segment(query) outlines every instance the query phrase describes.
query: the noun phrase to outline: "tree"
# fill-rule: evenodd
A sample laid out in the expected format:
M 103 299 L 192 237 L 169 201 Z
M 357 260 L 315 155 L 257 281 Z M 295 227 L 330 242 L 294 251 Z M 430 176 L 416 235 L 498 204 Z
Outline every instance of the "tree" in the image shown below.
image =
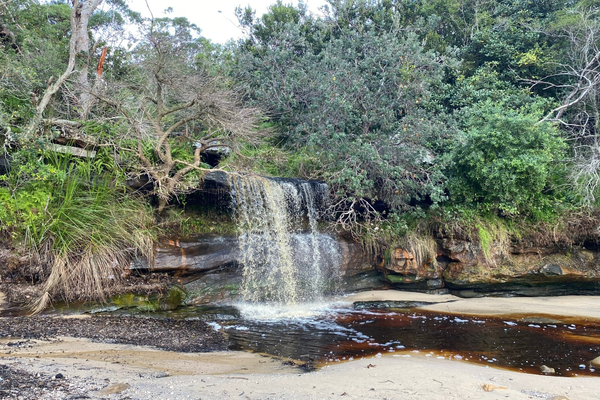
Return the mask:
M 581 195 L 584 204 L 589 205 L 596 203 L 598 190 L 600 183 L 600 8 L 596 6 L 590 7 L 583 2 L 574 8 L 565 10 L 558 14 L 555 22 L 548 28 L 547 35 L 556 39 L 559 52 L 558 57 L 548 63 L 555 69 L 553 73 L 541 79 L 528 79 L 533 87 L 541 87 L 544 91 L 556 92 L 558 104 L 541 119 L 539 123 L 556 122 L 568 133 L 573 142 L 573 153 L 571 179 L 572 187 Z
M 135 170 L 150 176 L 159 200 L 158 214 L 162 213 L 172 196 L 185 191 L 189 185 L 198 184 L 188 181 L 196 171 L 196 179 L 208 170 L 201 160 L 202 153 L 211 148 L 228 148 L 234 150 L 240 142 L 251 143 L 265 133 L 258 129 L 259 114 L 257 109 L 242 106 L 235 92 L 225 87 L 221 77 L 211 75 L 195 65 L 197 51 L 206 44 L 198 36 L 199 30 L 184 18 L 152 20 L 136 52 L 136 62 L 131 66 L 135 71 L 130 81 L 114 82 L 111 88 L 102 94 L 95 91 L 94 95 L 117 110 L 125 120 L 129 130 L 128 135 L 112 143 L 135 157 Z
M 17 133 L 14 137 L 7 133 L 9 140 L 19 141 L 19 133 L 24 131 L 23 142 L 39 141 L 36 147 L 51 138 L 46 137 L 51 128 L 63 132 L 77 130 L 88 117 L 95 100 L 90 94 L 92 88 L 90 67 L 102 51 L 106 55 L 110 35 L 124 26 L 124 15 L 131 20 L 136 20 L 138 15 L 130 11 L 122 0 L 107 0 L 108 11 L 101 8 L 103 0 L 79 0 L 42 4 L 34 0 L 16 0 L 0 8 L 2 27 L 10 39 L 9 43 L 3 40 L 0 44 L 6 51 L 0 52 L 0 65 L 4 73 L 4 78 L 0 83 L 0 100 L 4 109 L 11 111 L 3 123 L 5 130 Z M 93 44 L 91 30 L 102 33 Z M 96 74 L 95 85 L 101 82 L 100 74 Z
M 36 107 L 35 114 L 29 129 L 30 136 L 43 119 L 43 115 L 51 99 L 65 83 L 75 70 L 77 58 L 82 53 L 88 53 L 90 49 L 90 45 L 88 29 L 89 18 L 103 0 L 73 0 L 70 18 L 71 34 L 69 46 L 69 58 L 65 71 L 55 80 L 49 81 L 48 87 L 39 101 Z M 81 116 L 85 118 L 91 108 L 87 70 L 79 71 L 78 78 L 78 82 L 80 94 L 81 112 Z
M 0 82 L 0 128 L 9 142 L 16 140 L 16 135 L 20 133 L 34 116 L 39 94 L 44 91 L 50 78 L 62 74 L 68 56 L 70 21 L 70 8 L 65 4 L 42 4 L 29 0 L 11 2 L 0 7 L 0 20 L 2 32 L 0 36 L 0 68 L 2 75 Z
M 424 49 L 417 34 L 406 30 L 379 2 L 355 1 L 350 2 L 333 2 L 325 20 L 315 20 L 301 12 L 285 11 L 280 3 L 271 9 L 271 14 L 255 21 L 251 28 L 251 37 L 239 47 L 234 73 L 251 102 L 264 108 L 280 127 L 285 146 L 293 151 L 305 148 L 317 155 L 321 161 L 319 177 L 328 181 L 337 197 L 338 221 L 347 227 L 355 223 L 361 213 L 368 218 L 377 215 L 374 203 L 378 201 L 395 210 L 410 209 L 416 202 L 439 201 L 443 192 L 439 185 L 442 178 L 435 166 L 434 156 L 427 145 L 449 132 L 435 119 L 429 103 L 433 88 L 442 81 L 445 67 L 457 66 L 453 59 Z
M 453 203 L 479 205 L 486 211 L 491 211 L 506 217 L 513 217 L 517 215 L 529 216 L 542 202 L 540 196 L 547 188 L 556 161 L 560 160 L 565 146 L 558 130 L 549 123 L 537 124 L 540 113 L 539 108 L 531 107 L 519 110 L 511 109 L 509 104 L 487 100 L 463 110 L 464 133 L 457 141 L 450 155 L 452 160 L 448 170 L 450 195 Z

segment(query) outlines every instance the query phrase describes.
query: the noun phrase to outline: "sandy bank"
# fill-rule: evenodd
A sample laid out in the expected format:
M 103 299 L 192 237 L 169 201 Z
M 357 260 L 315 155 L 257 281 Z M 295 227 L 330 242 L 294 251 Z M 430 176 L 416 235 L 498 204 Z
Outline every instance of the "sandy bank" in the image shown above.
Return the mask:
M 599 378 L 570 378 L 530 375 L 427 356 L 422 353 L 397 354 L 332 365 L 311 373 L 301 373 L 296 368 L 284 365 L 279 361 L 253 354 L 236 352 L 200 353 L 179 353 L 156 350 L 137 346 L 94 343 L 81 339 L 66 339 L 49 342 L 32 342 L 7 351 L 6 342 L 2 346 L 1 364 L 14 366 L 35 374 L 61 374 L 67 379 L 84 380 L 90 389 L 87 395 L 93 398 L 130 399 L 329 399 L 337 398 L 356 399 L 540 399 L 562 398 L 587 400 L 598 398 Z M 115 388 L 123 391 L 110 395 L 100 395 L 99 388 Z M 501 388 L 488 392 L 483 389 L 486 384 Z
M 487 297 L 466 299 L 451 295 L 437 295 L 389 290 L 384 290 L 363 292 L 345 297 L 344 301 L 352 302 L 363 301 L 408 301 L 432 303 L 417 307 L 417 309 L 457 314 L 480 315 L 536 314 L 545 314 L 554 316 L 577 317 L 600 319 L 600 296 L 569 296 L 547 297 Z
M 575 378 L 526 374 L 428 355 L 424 352 L 397 353 L 329 365 L 315 372 L 307 373 L 273 358 L 242 352 L 184 353 L 128 344 L 90 342 L 87 338 L 60 337 L 49 340 L 18 340 L 13 338 L 0 340 L 0 365 L 30 374 L 35 380 L 38 375 L 51 378 L 59 373 L 64 377 L 63 392 L 52 390 L 33 392 L 28 387 L 18 388 L 13 398 L 32 399 L 49 399 L 68 398 L 63 393 L 80 394 L 93 398 L 118 399 L 332 399 L 551 399 L 589 400 L 600 398 L 600 378 L 579 377 Z M 483 315 L 536 314 L 567 317 L 600 318 L 600 297 L 578 296 L 540 298 L 486 298 L 464 299 L 448 295 L 439 296 L 395 291 L 372 291 L 344 297 L 343 302 L 368 301 L 408 301 L 425 303 L 420 309 L 461 314 Z M 142 327 L 144 321 L 134 321 Z

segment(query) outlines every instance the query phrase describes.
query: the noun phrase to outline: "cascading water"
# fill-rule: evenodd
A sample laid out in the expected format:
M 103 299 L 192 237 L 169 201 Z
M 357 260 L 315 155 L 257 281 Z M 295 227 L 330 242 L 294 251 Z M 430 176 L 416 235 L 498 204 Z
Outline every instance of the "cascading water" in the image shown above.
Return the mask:
M 242 295 L 245 302 L 256 304 L 268 302 L 286 305 L 320 301 L 325 290 L 331 290 L 337 279 L 337 267 L 341 260 L 341 252 L 335 239 L 329 235 L 319 233 L 317 229 L 319 215 L 327 201 L 327 185 L 323 183 L 268 178 L 251 175 L 230 175 L 230 181 L 239 230 L 239 242 L 244 269 L 243 274 Z

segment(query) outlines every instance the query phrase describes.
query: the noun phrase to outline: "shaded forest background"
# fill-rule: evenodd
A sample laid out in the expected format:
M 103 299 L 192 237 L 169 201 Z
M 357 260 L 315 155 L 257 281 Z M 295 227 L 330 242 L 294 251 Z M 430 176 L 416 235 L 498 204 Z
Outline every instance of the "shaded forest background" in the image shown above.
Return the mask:
M 250 8 L 238 8 L 237 17 L 247 36 L 238 42 L 219 46 L 202 37 L 201 29 L 184 18 L 143 18 L 122 0 L 76 0 L 70 1 L 0 0 L 0 228 L 6 245 L 31 259 L 23 279 L 44 284 L 43 295 L 32 305 L 41 311 L 53 299 L 100 298 L 133 256 L 151 257 L 156 236 L 168 231 L 186 234 L 220 230 L 213 222 L 222 216 L 191 208 L 188 194 L 199 188 L 207 171 L 222 170 L 322 180 L 330 184 L 332 201 L 328 211 L 330 228 L 348 232 L 371 247 L 384 247 L 404 237 L 426 236 L 437 230 L 482 242 L 510 236 L 511 240 L 566 241 L 597 239 L 597 216 L 600 175 L 600 2 L 551 0 L 500 1 L 484 0 L 330 0 L 318 19 L 302 5 L 275 4 L 259 19 Z M 3 275 L 17 274 L 6 267 Z

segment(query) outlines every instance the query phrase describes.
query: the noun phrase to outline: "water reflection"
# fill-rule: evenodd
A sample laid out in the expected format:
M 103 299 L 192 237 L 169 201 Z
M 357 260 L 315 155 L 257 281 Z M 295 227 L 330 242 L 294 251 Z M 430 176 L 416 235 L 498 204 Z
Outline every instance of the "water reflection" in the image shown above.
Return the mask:
M 539 374 L 541 364 L 556 369 L 556 374 L 565 376 L 588 375 L 599 375 L 588 363 L 600 354 L 600 325 L 597 321 L 583 320 L 578 323 L 561 323 L 546 317 L 527 316 L 514 319 L 490 317 L 451 316 L 437 313 L 402 310 L 357 311 L 348 309 L 326 310 L 321 315 L 310 318 L 291 318 L 276 320 L 262 320 L 242 319 L 223 324 L 223 328 L 232 342 L 232 349 L 264 353 L 309 362 L 317 366 L 330 363 L 387 353 L 400 354 L 423 353 L 427 356 L 469 361 L 531 373 Z M 544 321 L 536 323 L 531 320 Z
M 299 360 L 315 367 L 370 356 L 387 354 L 398 356 L 424 356 L 466 361 L 530 373 L 539 374 L 542 364 L 555 369 L 557 376 L 599 376 L 600 372 L 591 367 L 590 361 L 600 355 L 600 321 L 589 319 L 542 315 L 515 315 L 500 317 L 476 317 L 419 311 L 409 308 L 373 310 L 356 310 L 343 303 L 315 303 L 301 306 L 254 305 L 182 307 L 172 311 L 144 311 L 138 308 L 123 308 L 115 310 L 109 307 L 93 308 L 87 311 L 111 315 L 135 315 L 154 318 L 202 319 L 228 335 L 232 349 L 264 353 L 287 359 Z M 83 310 L 68 308 L 53 312 L 60 314 Z

